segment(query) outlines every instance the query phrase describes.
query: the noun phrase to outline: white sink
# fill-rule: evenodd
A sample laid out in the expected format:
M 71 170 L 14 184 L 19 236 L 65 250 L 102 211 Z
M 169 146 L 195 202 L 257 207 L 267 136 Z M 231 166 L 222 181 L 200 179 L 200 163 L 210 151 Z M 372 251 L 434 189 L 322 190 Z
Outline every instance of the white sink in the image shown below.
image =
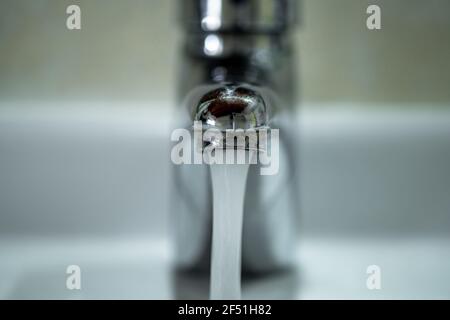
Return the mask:
M 31 239 L 25 240 L 3 239 L 0 248 L 1 273 L 0 290 L 0 299 L 196 299 L 208 297 L 208 274 L 185 274 L 172 271 L 170 246 L 167 241 L 144 239 L 116 239 Z M 243 298 L 248 299 L 450 299 L 450 277 L 447 272 L 450 268 L 450 239 L 427 238 L 419 239 L 365 239 L 351 238 L 315 239 L 303 239 L 295 253 L 297 264 L 292 270 L 252 278 L 244 277 Z M 81 290 L 67 290 L 66 285 L 66 267 L 75 264 L 81 267 Z M 368 266 L 374 264 L 381 268 L 381 290 L 369 290 L 366 285 Z
M 0 298 L 160 298 L 207 297 L 207 277 L 172 272 L 169 217 L 170 189 L 170 107 L 153 110 L 146 105 L 117 105 L 61 106 L 55 103 L 44 106 L 0 105 Z M 356 298 L 360 299 L 397 298 L 450 298 L 450 231 L 450 113 L 446 111 L 393 111 L 378 105 L 369 111 L 360 111 L 355 107 L 329 106 L 311 106 L 300 112 L 300 177 L 299 248 L 295 254 L 298 262 L 294 270 L 261 278 L 248 279 L 244 285 L 244 298 Z M 82 269 L 82 291 L 70 291 L 65 288 L 66 266 L 78 264 Z M 366 267 L 377 264 L 382 270 L 382 290 L 366 289 Z

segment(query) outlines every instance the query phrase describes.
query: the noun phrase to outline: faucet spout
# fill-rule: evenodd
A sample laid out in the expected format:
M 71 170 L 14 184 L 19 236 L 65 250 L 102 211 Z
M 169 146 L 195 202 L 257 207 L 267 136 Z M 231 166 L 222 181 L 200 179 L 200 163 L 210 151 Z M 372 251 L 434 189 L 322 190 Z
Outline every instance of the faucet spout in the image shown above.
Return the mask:
M 294 149 L 289 142 L 291 128 L 285 124 L 294 118 L 289 115 L 295 107 L 295 56 L 290 39 L 290 31 L 295 21 L 295 0 L 180 0 L 183 15 L 182 19 L 185 31 L 181 57 L 181 71 L 179 75 L 179 101 L 182 106 L 177 113 L 183 115 L 183 127 L 194 128 L 193 123 L 201 123 L 203 130 L 214 129 L 221 132 L 254 130 L 260 135 L 266 130 L 280 129 L 279 144 L 280 161 L 275 174 L 266 176 L 260 173 L 263 166 L 259 163 L 249 167 L 248 171 L 243 212 L 242 241 L 242 267 L 244 271 L 261 272 L 283 268 L 289 265 L 292 260 L 294 213 L 298 210 L 294 168 Z M 173 206 L 176 224 L 177 260 L 179 268 L 208 270 L 211 250 L 211 224 L 213 213 L 211 173 L 208 166 L 177 167 L 174 171 L 175 188 L 179 196 Z M 256 150 L 259 157 L 265 150 L 258 144 L 255 149 L 246 141 L 243 148 L 245 152 Z M 208 146 L 213 142 L 203 138 L 201 148 Z M 221 187 L 221 179 L 215 179 L 216 190 Z
M 194 114 L 194 120 L 203 122 L 207 128 L 212 127 L 224 131 L 230 129 L 236 130 L 239 129 L 256 129 L 268 126 L 270 117 L 267 103 L 262 94 L 255 88 L 249 86 L 236 84 L 226 84 L 207 92 L 203 95 L 195 106 Z

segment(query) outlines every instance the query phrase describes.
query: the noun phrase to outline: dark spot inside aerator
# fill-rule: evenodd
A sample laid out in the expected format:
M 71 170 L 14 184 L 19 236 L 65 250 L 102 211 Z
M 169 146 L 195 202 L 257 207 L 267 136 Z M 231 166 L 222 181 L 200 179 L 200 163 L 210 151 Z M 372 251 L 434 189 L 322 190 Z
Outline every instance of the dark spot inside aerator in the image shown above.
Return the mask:
M 232 114 L 241 113 L 246 113 L 251 112 L 252 107 L 256 106 L 260 102 L 262 101 L 261 97 L 254 91 L 250 89 L 242 87 L 222 87 L 214 90 L 204 95 L 200 101 L 200 104 L 208 103 L 208 112 L 215 117 L 221 117 Z

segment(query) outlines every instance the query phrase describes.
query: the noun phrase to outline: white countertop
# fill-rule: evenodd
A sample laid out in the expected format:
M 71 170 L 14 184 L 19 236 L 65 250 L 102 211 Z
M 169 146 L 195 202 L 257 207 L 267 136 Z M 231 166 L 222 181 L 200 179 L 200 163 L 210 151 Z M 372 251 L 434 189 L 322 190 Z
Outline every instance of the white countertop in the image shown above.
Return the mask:
M 33 299 L 37 298 L 76 299 L 148 299 L 207 298 L 208 276 L 199 277 L 176 274 L 172 271 L 170 243 L 165 240 L 137 239 L 29 239 L 2 239 L 0 245 L 0 299 Z M 399 238 L 380 240 L 359 238 L 323 239 L 306 238 L 301 241 L 295 254 L 297 263 L 292 271 L 260 277 L 255 281 L 247 280 L 243 286 L 243 297 L 247 299 L 419 299 L 450 299 L 450 279 L 448 273 L 450 269 L 450 238 Z M 73 264 L 79 265 L 81 269 L 81 290 L 69 291 L 66 287 L 66 267 Z M 374 263 L 381 268 L 381 290 L 368 290 L 366 286 L 366 268 Z

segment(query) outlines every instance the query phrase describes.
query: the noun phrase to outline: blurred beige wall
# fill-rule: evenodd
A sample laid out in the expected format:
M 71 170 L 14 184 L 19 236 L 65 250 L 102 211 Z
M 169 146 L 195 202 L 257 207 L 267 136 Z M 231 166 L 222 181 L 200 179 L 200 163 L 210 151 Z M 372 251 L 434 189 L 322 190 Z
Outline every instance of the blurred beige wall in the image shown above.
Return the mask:
M 303 21 L 300 34 L 297 38 L 300 45 L 302 86 L 306 100 L 378 102 L 408 102 L 450 104 L 450 1 L 444 0 L 305 0 L 303 8 Z M 382 29 L 378 31 L 371 31 L 366 28 L 366 9 L 371 4 L 380 5 L 382 12 Z
M 0 0 L 0 100 L 47 100 L 74 99 L 127 100 L 172 99 L 176 81 L 177 54 L 179 38 L 175 0 Z M 300 84 L 299 89 L 303 101 L 323 102 L 402 103 L 416 102 L 426 106 L 431 104 L 450 105 L 450 0 L 304 0 L 301 8 L 302 22 L 295 39 L 298 44 Z M 65 28 L 66 8 L 70 4 L 80 4 L 82 11 L 82 31 L 70 31 Z M 370 31 L 365 28 L 366 9 L 369 4 L 379 4 L 382 9 L 382 31 Z
M 0 14 L 0 98 L 39 99 L 131 99 L 165 99 L 172 96 L 177 48 L 176 43 L 177 22 L 175 18 L 173 1 L 162 0 L 1 0 L 2 6 Z M 78 31 L 69 31 L 66 27 L 66 7 L 71 4 L 79 4 L 82 11 L 82 29 Z

